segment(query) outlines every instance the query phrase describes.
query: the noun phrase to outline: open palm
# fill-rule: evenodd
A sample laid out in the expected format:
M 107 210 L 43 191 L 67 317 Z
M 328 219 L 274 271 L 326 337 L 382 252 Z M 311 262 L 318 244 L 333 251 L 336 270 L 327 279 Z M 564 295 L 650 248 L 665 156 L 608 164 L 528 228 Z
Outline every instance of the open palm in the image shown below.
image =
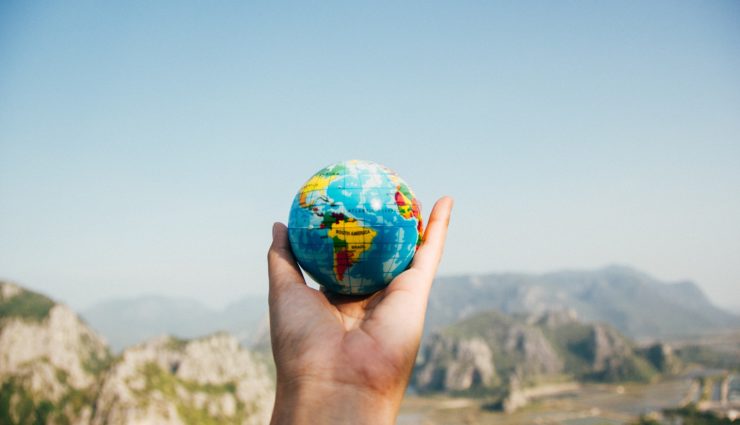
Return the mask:
M 273 242 L 268 255 L 270 286 L 269 298 L 272 346 L 278 372 L 278 398 L 282 389 L 315 385 L 358 391 L 371 397 L 377 396 L 400 403 L 412 369 L 421 337 L 428 295 L 442 253 L 453 200 L 446 197 L 439 200 L 433 208 L 423 240 L 409 269 L 397 276 L 387 288 L 368 296 L 345 296 L 317 290 L 308 287 L 290 249 L 286 227 L 278 222 L 273 229 Z

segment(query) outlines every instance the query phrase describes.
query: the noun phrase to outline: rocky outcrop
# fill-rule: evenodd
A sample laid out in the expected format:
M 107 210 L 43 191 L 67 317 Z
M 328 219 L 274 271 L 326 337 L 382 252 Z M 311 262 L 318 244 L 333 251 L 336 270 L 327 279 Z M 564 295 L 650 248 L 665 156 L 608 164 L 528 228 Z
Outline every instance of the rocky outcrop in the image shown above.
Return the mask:
M 482 338 L 456 339 L 439 335 L 435 335 L 430 343 L 425 349 L 424 357 L 437 360 L 425 362 L 416 374 L 416 386 L 422 389 L 437 390 L 460 391 L 480 387 L 488 387 L 493 385 L 497 377 L 495 372 L 493 355 L 488 345 Z
M 653 367 L 662 373 L 672 375 L 680 372 L 682 368 L 682 363 L 678 357 L 674 353 L 673 349 L 670 345 L 663 343 L 657 342 L 641 348 L 637 351 L 647 359 Z
M 509 316 L 493 311 L 474 315 L 431 336 L 424 345 L 413 379 L 416 389 L 421 392 L 452 391 L 456 392 L 473 391 L 501 395 L 500 408 L 511 412 L 524 404 L 537 392 L 533 388 L 560 389 L 564 381 L 589 380 L 607 381 L 644 380 L 651 378 L 657 371 L 641 352 L 636 352 L 631 342 L 614 329 L 606 325 L 580 323 L 572 312 L 564 311 L 539 313 L 535 316 Z
M 50 364 L 49 366 L 65 373 L 67 383 L 74 388 L 86 388 L 96 381 L 96 370 L 108 355 L 104 342 L 80 321 L 70 309 L 62 305 L 57 305 L 51 308 L 47 318 L 37 323 L 18 318 L 4 319 L 0 332 L 0 375 L 11 374 L 26 366 L 39 361 Z
M 0 424 L 27 424 L 34 423 L 75 425 L 174 424 L 267 424 L 272 409 L 274 390 L 271 370 L 262 353 L 254 354 L 242 348 L 234 337 L 224 333 L 193 340 L 181 340 L 170 337 L 157 338 L 128 349 L 115 359 L 111 358 L 107 345 L 70 309 L 43 296 L 10 283 L 0 282 Z
M 624 339 L 614 331 L 602 325 L 595 325 L 592 329 L 589 338 L 586 343 L 589 349 L 588 351 L 592 353 L 591 366 L 593 373 L 600 374 L 605 374 L 619 366 L 621 362 L 630 352 L 630 348 Z
M 219 334 L 195 340 L 183 341 L 168 337 L 154 339 L 124 351 L 120 358 L 104 377 L 92 425 L 141 424 L 194 424 L 209 421 L 226 424 L 261 424 L 269 422 L 273 401 L 274 388 L 266 367 L 249 352 L 241 348 L 234 337 L 226 334 Z
M 551 343 L 547 340 L 540 328 L 520 324 L 516 324 L 508 329 L 506 338 L 503 342 L 503 354 L 513 359 L 516 363 L 515 369 L 520 376 L 527 377 L 533 377 L 560 374 L 563 370 L 563 361 L 558 355 Z
M 97 389 L 99 374 L 109 361 L 109 354 L 105 343 L 80 320 L 68 307 L 58 304 L 41 295 L 23 289 L 11 283 L 0 282 L 0 382 L 3 394 L 14 395 L 0 400 L 0 422 L 21 423 L 34 418 L 46 423 L 87 423 L 92 413 L 92 403 Z
M 512 374 L 509 378 L 509 383 L 506 389 L 506 391 L 501 403 L 502 411 L 506 413 L 512 413 L 528 404 L 529 400 L 528 399 L 522 390 L 520 381 L 516 374 Z
M 475 316 L 430 337 L 429 342 L 424 345 L 421 358 L 414 377 L 414 383 L 419 391 L 460 391 L 490 388 L 495 388 L 506 384 L 514 372 L 524 379 L 556 375 L 563 371 L 564 364 L 557 352 L 538 326 L 527 324 L 527 320 L 517 320 L 496 312 L 489 312 Z

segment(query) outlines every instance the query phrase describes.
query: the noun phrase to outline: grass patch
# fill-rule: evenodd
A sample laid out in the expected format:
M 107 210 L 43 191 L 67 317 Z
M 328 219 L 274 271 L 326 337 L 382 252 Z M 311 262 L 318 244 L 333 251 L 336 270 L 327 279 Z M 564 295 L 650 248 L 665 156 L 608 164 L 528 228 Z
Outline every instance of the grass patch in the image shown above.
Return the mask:
M 0 318 L 11 317 L 16 317 L 35 321 L 39 322 L 45 319 L 48 315 L 50 310 L 56 304 L 52 300 L 40 294 L 31 291 L 23 290 L 19 294 L 7 300 L 0 300 Z
M 81 337 L 81 343 L 83 352 L 88 352 L 90 354 L 82 359 L 82 366 L 85 371 L 97 377 L 111 366 L 113 362 L 113 358 L 107 347 L 105 348 L 103 353 L 99 356 L 99 348 L 96 341 L 93 341 L 91 335 L 84 333 Z
M 180 338 L 173 336 L 169 336 L 165 346 L 167 349 L 175 351 L 181 351 L 185 348 L 189 341 L 190 340 Z
M 15 425 L 43 425 L 51 423 L 61 425 L 68 425 L 75 422 L 84 407 L 92 407 L 94 399 L 91 391 L 80 390 L 67 386 L 66 391 L 60 400 L 55 403 L 29 391 L 26 385 L 16 377 L 11 377 L 0 385 L 0 424 Z M 57 376 L 65 373 L 57 370 Z
M 140 370 L 144 374 L 146 385 L 144 389 L 135 393 L 147 404 L 149 395 L 155 390 L 161 392 L 165 398 L 174 404 L 182 421 L 187 424 L 197 425 L 242 424 L 251 410 L 245 404 L 236 400 L 236 384 L 232 382 L 221 384 L 203 384 L 181 379 L 163 369 L 154 363 L 148 363 Z M 176 394 L 179 386 L 191 394 L 202 393 L 209 395 L 211 400 L 228 393 L 234 396 L 236 403 L 235 414 L 231 416 L 209 414 L 207 404 L 198 409 L 191 401 L 182 399 Z

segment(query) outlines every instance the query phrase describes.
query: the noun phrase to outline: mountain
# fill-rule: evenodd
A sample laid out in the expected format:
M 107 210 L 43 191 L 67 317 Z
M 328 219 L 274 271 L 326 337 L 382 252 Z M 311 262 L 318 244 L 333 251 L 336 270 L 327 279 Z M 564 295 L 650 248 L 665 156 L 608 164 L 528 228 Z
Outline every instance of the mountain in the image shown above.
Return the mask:
M 93 405 L 103 371 L 110 361 L 110 355 L 104 341 L 93 332 L 66 306 L 57 304 L 45 296 L 6 282 L 0 282 L 0 424 L 23 423 L 58 423 L 87 424 L 93 413 Z
M 694 283 L 688 282 L 666 283 L 627 267 L 613 266 L 591 271 L 565 271 L 536 275 L 510 273 L 440 277 L 435 282 L 430 296 L 426 325 L 426 333 L 461 320 L 477 312 L 496 309 L 508 314 L 525 313 L 540 313 L 552 310 L 573 309 L 583 320 L 609 323 L 630 337 L 644 339 L 680 338 L 732 327 L 740 327 L 740 317 L 715 307 Z M 267 324 L 267 296 L 246 296 L 219 310 L 209 308 L 194 299 L 147 295 L 133 298 L 108 300 L 83 311 L 82 315 L 91 326 L 106 337 L 115 352 L 152 337 L 167 334 L 183 338 L 193 338 L 221 331 L 232 333 L 246 348 L 264 344 L 263 338 Z
M 249 352 L 241 348 L 234 337 L 224 333 L 188 341 L 169 337 L 159 337 L 125 350 L 103 379 L 91 425 L 213 423 L 253 425 L 269 423 L 274 397 L 274 386 L 264 363 Z
M 153 295 L 147 295 L 131 298 L 109 300 L 97 304 L 82 312 L 82 316 L 96 330 L 106 337 L 113 349 L 117 352 L 124 348 L 141 342 L 150 338 L 166 334 L 184 338 L 194 338 L 225 330 L 234 335 L 246 346 L 251 346 L 254 335 L 262 321 L 266 320 L 267 304 L 266 296 L 246 296 L 230 304 L 222 310 L 211 309 L 197 301 L 191 299 Z
M 420 392 L 449 392 L 467 394 L 500 394 L 505 410 L 512 410 L 512 403 L 520 405 L 522 396 L 516 394 L 524 389 L 573 381 L 617 382 L 622 381 L 649 381 L 659 373 L 674 373 L 678 371 L 677 361 L 668 347 L 661 344 L 639 349 L 631 341 L 609 325 L 579 322 L 574 311 L 551 312 L 527 316 L 511 316 L 495 311 L 477 313 L 462 321 L 444 328 L 433 334 L 423 345 L 413 378 L 414 387 Z
M 269 422 L 274 395 L 273 370 L 269 359 L 260 353 L 254 353 L 241 347 L 237 339 L 226 333 L 218 333 L 189 340 L 165 336 L 152 339 L 126 349 L 118 356 L 112 356 L 105 342 L 70 309 L 42 295 L 6 282 L 0 282 L 0 424 L 37 424 L 38 423 L 93 425 L 155 424 L 260 424 Z
M 637 353 L 632 342 L 610 326 L 602 324 L 588 324 L 576 320 L 574 312 L 549 312 L 539 317 L 509 316 L 495 310 L 476 314 L 460 322 L 444 328 L 431 336 L 422 348 L 421 361 L 415 375 L 415 387 L 421 391 L 457 391 L 505 385 L 510 375 L 515 374 L 522 383 L 534 384 L 563 379 L 610 381 L 635 380 L 642 381 L 650 379 L 657 371 L 647 358 Z
M 684 337 L 740 326 L 740 317 L 724 311 L 714 306 L 694 283 L 688 282 L 667 283 L 655 279 L 644 273 L 623 266 L 612 266 L 591 271 L 565 271 L 536 275 L 514 273 L 443 277 L 437 279 L 431 292 L 427 316 L 427 330 L 431 331 L 456 322 L 480 311 L 495 309 L 508 314 L 525 313 L 534 314 L 552 310 L 573 309 L 583 320 L 609 323 L 630 337 L 646 339 Z

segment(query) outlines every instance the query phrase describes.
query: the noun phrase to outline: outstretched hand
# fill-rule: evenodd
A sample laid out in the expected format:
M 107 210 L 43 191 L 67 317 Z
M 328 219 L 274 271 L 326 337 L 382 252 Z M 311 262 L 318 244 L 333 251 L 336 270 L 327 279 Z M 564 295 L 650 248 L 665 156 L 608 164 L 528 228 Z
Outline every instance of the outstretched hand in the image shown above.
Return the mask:
M 345 296 L 313 289 L 307 285 L 290 249 L 286 227 L 280 223 L 273 225 L 273 241 L 268 254 L 270 290 L 269 299 L 272 347 L 277 369 L 277 390 L 273 424 L 320 423 L 393 423 L 409 379 L 420 343 L 428 297 L 443 250 L 453 202 L 451 198 L 443 197 L 433 207 L 422 242 L 409 268 L 398 276 L 384 289 L 368 296 Z

